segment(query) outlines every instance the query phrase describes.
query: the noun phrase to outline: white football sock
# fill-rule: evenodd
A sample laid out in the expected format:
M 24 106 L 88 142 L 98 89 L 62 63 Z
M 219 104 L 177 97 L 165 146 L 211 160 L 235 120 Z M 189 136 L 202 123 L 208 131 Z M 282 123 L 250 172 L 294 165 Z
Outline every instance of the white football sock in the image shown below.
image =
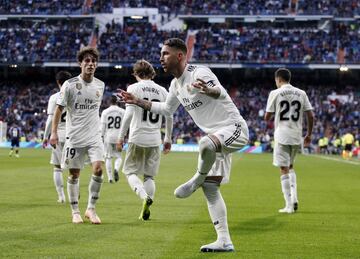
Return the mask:
M 146 198 L 147 198 L 148 195 L 144 188 L 144 186 L 142 182 L 136 174 L 129 174 L 131 175 L 127 175 L 128 182 L 131 188 L 142 200 Z
M 63 176 L 62 174 L 63 170 L 61 168 L 57 168 L 55 167 L 53 171 L 53 178 L 55 187 L 59 197 L 64 197 L 63 180 Z
M 122 159 L 123 158 L 119 157 L 117 158 L 116 158 L 114 166 L 116 171 L 118 171 L 118 173 L 122 164 Z
M 199 152 L 198 161 L 197 172 L 191 180 L 198 184 L 202 184 L 204 181 L 208 173 L 212 167 L 215 161 L 216 157 L 216 146 L 212 140 L 207 136 L 203 136 L 199 142 Z
M 103 180 L 102 176 L 100 176 L 92 175 L 89 185 L 89 193 L 88 204 L 87 208 L 90 209 L 94 209 L 95 207 L 95 205 L 99 197 L 99 194 Z
M 281 184 L 282 190 L 286 205 L 286 207 L 290 207 L 291 201 L 290 185 L 290 181 L 289 178 L 290 178 L 288 174 L 284 174 L 286 175 L 281 175 L 280 180 L 281 178 Z
M 105 165 L 108 178 L 109 182 L 111 180 L 113 180 L 112 171 L 112 158 L 106 158 L 105 161 Z
M 67 182 L 67 187 L 68 197 L 73 214 L 74 213 L 79 213 L 79 207 L 78 203 L 79 195 L 79 179 L 73 179 L 73 178 L 69 176 Z
M 232 243 L 231 240 L 228 228 L 227 217 L 227 211 L 225 203 L 220 192 L 218 183 L 210 182 L 203 182 L 202 188 L 206 198 L 210 217 L 214 225 L 217 235 L 217 240 L 220 240 L 226 243 Z
M 296 174 L 294 170 L 295 169 L 290 169 L 289 172 L 290 188 L 292 203 L 298 202 L 297 193 L 297 181 Z
M 152 199 L 154 199 L 155 191 L 155 182 L 152 176 L 144 176 L 144 181 L 143 185 L 146 192 L 150 197 Z

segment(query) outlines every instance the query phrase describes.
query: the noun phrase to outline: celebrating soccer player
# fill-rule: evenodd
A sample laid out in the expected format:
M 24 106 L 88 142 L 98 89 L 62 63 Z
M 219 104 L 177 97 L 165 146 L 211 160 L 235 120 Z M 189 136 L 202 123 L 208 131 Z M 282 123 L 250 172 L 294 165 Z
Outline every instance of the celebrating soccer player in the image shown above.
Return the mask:
M 226 206 L 219 189 L 220 183 L 226 183 L 229 179 L 231 164 L 231 153 L 240 150 L 248 141 L 248 127 L 232 100 L 217 78 L 210 69 L 204 66 L 198 66 L 187 64 L 187 47 L 183 40 L 176 38 L 172 38 L 165 41 L 161 50 L 160 62 L 165 72 L 171 73 L 175 77 L 171 83 L 168 95 L 165 102 L 153 102 L 141 99 L 130 93 L 122 91 L 120 94 L 126 103 L 135 104 L 153 113 L 172 115 L 181 103 L 188 112 L 194 121 L 207 135 L 201 138 L 199 142 L 199 153 L 197 169 L 195 175 L 188 181 L 177 188 L 174 193 L 177 198 L 187 198 L 201 186 L 206 197 L 209 213 L 217 234 L 217 240 L 200 248 L 201 252 L 234 251 L 228 228 Z

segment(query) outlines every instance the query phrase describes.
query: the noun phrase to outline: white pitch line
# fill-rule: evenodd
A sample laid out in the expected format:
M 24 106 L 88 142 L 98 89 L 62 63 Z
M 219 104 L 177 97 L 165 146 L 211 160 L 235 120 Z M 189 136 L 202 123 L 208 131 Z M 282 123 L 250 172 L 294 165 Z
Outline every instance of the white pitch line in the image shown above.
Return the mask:
M 346 160 L 338 158 L 324 156 L 316 155 L 311 155 L 311 156 L 324 159 L 327 160 L 329 160 L 339 162 L 346 163 L 354 165 L 360 165 L 360 162 Z

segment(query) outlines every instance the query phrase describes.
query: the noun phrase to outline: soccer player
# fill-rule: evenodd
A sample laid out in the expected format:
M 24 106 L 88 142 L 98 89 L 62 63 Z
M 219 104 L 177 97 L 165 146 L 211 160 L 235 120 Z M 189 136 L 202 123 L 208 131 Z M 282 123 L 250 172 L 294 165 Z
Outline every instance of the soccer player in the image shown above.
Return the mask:
M 9 153 L 9 155 L 11 158 L 13 154 L 15 149 L 15 157 L 19 158 L 19 151 L 21 132 L 21 128 L 16 125 L 18 124 L 14 123 L 12 127 L 9 129 L 8 133 L 11 140 L 11 149 Z
M 99 110 L 103 95 L 104 89 L 104 82 L 94 77 L 95 72 L 98 64 L 99 56 L 97 49 L 89 47 L 84 47 L 78 52 L 77 59 L 82 71 L 80 75 L 66 81 L 61 88 L 54 115 L 50 140 L 50 144 L 55 147 L 59 143 L 58 130 L 58 125 L 63 110 L 66 106 L 66 138 L 63 150 L 61 168 L 69 168 L 69 176 L 67 186 L 68 196 L 72 211 L 72 222 L 76 224 L 83 223 L 83 219 L 81 218 L 78 204 L 79 190 L 79 181 L 80 171 L 84 165 L 86 154 L 91 161 L 93 173 L 89 185 L 89 195 L 87 209 L 84 216 L 94 224 L 100 224 L 101 222 L 95 211 L 95 205 L 98 199 L 102 183 L 102 167 L 104 148 L 99 127 L 100 123 Z
M 139 219 L 148 220 L 150 216 L 150 206 L 153 202 L 155 193 L 155 184 L 154 177 L 157 175 L 160 162 L 161 129 L 162 125 L 162 116 L 156 113 L 150 112 L 132 104 L 126 104 L 126 109 L 124 118 L 119 137 L 119 149 L 121 149 L 124 142 L 124 138 L 130 126 L 128 142 L 129 143 L 125 159 L 123 171 L 127 178 L 131 188 L 143 201 L 143 207 Z M 129 86 L 127 91 L 140 99 L 158 102 L 164 102 L 168 94 L 167 90 L 151 80 L 157 75 L 152 65 L 145 60 L 138 60 L 133 67 L 133 74 L 138 82 Z M 163 150 L 166 155 L 170 151 L 171 147 L 171 138 L 173 126 L 173 119 L 171 114 L 165 117 L 165 133 Z M 139 175 L 143 176 L 143 182 L 140 180 Z
M 62 174 L 63 170 L 61 167 L 61 159 L 62 151 L 65 141 L 65 123 L 66 113 L 65 108 L 61 115 L 60 121 L 58 125 L 58 135 L 59 141 L 55 148 L 52 149 L 50 164 L 54 165 L 53 172 L 53 179 L 58 196 L 58 203 L 65 203 L 65 196 L 63 188 L 63 176 Z M 60 91 L 50 96 L 48 104 L 47 112 L 48 116 L 47 118 L 45 130 L 43 138 L 43 148 L 46 148 L 51 131 L 51 126 L 56 106 L 56 101 L 59 96 Z M 56 75 L 56 82 L 60 90 L 64 82 L 72 77 L 70 73 L 66 71 L 59 71 Z
M 275 128 L 274 137 L 275 143 L 273 157 L 273 164 L 280 168 L 281 177 L 280 178 L 282 190 L 285 201 L 285 207 L 279 210 L 280 213 L 292 213 L 298 209 L 297 184 L 294 166 L 295 157 L 301 147 L 303 124 L 303 115 L 305 111 L 307 119 L 307 132 L 304 138 L 304 146 L 308 146 L 311 140 L 314 116 L 312 110 L 313 109 L 305 92 L 295 87 L 290 84 L 291 72 L 285 68 L 279 68 L 275 73 L 275 81 L 278 89 L 271 91 L 268 98 L 265 116 L 265 120 L 270 120 L 273 114 L 275 114 Z
M 234 251 L 228 228 L 226 206 L 219 189 L 220 183 L 225 183 L 229 181 L 231 162 L 231 153 L 237 151 L 248 143 L 248 127 L 232 100 L 215 75 L 210 69 L 204 66 L 197 66 L 186 63 L 187 47 L 183 40 L 176 38 L 172 38 L 165 41 L 161 50 L 160 61 L 164 71 L 170 73 L 175 77 L 172 81 L 169 89 L 169 93 L 165 102 L 152 102 L 138 98 L 132 94 L 124 91 L 120 93 L 126 103 L 137 105 L 153 113 L 168 115 L 173 114 L 181 103 L 194 121 L 207 135 L 201 138 L 199 142 L 199 152 L 197 169 L 195 175 L 188 181 L 177 188 L 174 193 L 177 198 L 187 198 L 201 186 L 207 201 L 209 213 L 217 234 L 217 240 L 200 248 L 201 252 L 213 252 Z
M 112 183 L 115 178 L 116 183 L 119 179 L 119 175 L 118 173 L 122 163 L 121 152 L 118 151 L 116 147 L 117 139 L 120 132 L 120 129 L 125 110 L 117 105 L 117 97 L 113 95 L 111 98 L 111 105 L 101 113 L 101 135 L 104 141 L 105 151 L 105 166 L 109 182 Z M 115 157 L 114 172 L 114 178 L 113 180 L 112 171 L 113 167 L 112 162 L 112 157 Z

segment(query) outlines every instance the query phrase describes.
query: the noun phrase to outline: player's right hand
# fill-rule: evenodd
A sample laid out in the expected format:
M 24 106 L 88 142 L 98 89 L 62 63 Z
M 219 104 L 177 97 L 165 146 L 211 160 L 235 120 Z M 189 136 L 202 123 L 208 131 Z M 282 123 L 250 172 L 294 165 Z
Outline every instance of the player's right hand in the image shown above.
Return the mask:
M 46 139 L 44 139 L 42 145 L 43 148 L 45 149 L 46 148 L 48 144 L 48 140 Z
M 125 91 L 121 89 L 117 89 L 118 93 L 117 91 L 117 96 L 124 102 L 130 104 L 137 104 L 137 98 L 132 94 Z
M 124 141 L 123 140 L 119 140 L 116 144 L 116 149 L 119 151 L 117 152 L 122 152 Z
M 173 145 L 169 142 L 164 142 L 163 147 L 163 152 L 164 154 L 168 154 L 171 150 L 171 145 Z
M 50 137 L 50 145 L 54 148 L 56 148 L 56 146 L 58 143 L 58 137 L 57 133 L 52 133 Z
M 304 147 L 308 147 L 310 145 L 311 141 L 311 136 L 307 135 L 304 137 Z

